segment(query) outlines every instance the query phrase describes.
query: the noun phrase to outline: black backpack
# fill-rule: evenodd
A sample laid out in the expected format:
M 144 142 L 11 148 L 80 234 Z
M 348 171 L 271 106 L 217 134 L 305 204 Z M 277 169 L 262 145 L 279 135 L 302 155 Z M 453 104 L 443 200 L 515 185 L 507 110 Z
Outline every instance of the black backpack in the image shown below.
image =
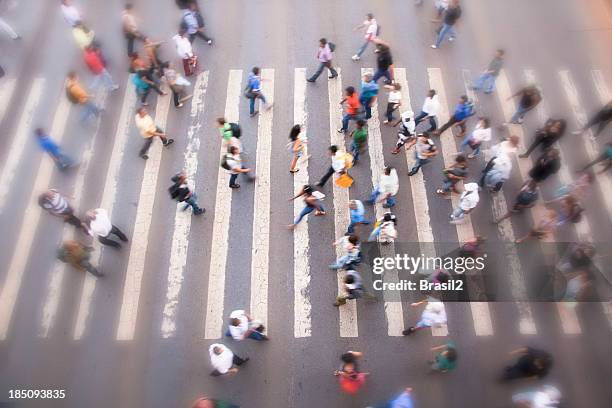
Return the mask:
M 225 154 L 222 158 L 220 163 L 220 167 L 226 170 L 231 170 L 231 167 L 228 162 L 228 155 L 231 160 L 231 155 L 229 154 Z
M 328 45 L 331 52 L 335 52 L 336 46 L 336 44 L 332 42 L 328 42 Z
M 241 136 L 241 129 L 239 124 L 235 123 L 229 123 L 232 134 L 233 137 L 239 139 Z

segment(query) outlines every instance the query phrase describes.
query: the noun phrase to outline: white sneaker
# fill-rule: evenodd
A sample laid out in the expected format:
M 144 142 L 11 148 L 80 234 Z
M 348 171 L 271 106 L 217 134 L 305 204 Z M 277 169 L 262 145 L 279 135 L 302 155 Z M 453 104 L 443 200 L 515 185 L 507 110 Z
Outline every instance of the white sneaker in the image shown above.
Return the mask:
M 360 59 L 361 58 L 357 55 L 353 55 L 352 58 L 353 61 L 359 61 Z
M 433 49 L 437 49 L 438 47 L 434 44 L 432 44 L 431 47 Z
M 472 159 L 476 156 L 472 153 L 471 153 L 467 155 L 468 159 Z
M 388 120 L 384 120 L 383 123 L 386 124 L 390 122 Z
M 575 130 L 577 131 L 572 131 L 572 134 L 575 135 L 580 135 L 584 132 L 581 130 Z
M 454 37 L 449 37 L 449 42 L 452 42 L 456 39 Z

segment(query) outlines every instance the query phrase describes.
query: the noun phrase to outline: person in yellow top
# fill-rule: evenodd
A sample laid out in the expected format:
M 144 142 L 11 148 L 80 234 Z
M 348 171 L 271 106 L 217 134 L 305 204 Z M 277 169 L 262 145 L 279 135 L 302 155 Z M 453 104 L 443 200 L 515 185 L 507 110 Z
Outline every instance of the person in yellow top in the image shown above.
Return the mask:
M 141 135 L 146 140 L 139 154 L 144 160 L 148 159 L 147 153 L 150 147 L 154 137 L 159 137 L 161 140 L 164 146 L 168 146 L 174 142 L 174 139 L 167 139 L 164 131 L 155 124 L 153 119 L 144 107 L 139 107 L 135 119 L 136 125 Z
M 72 31 L 73 37 L 77 45 L 81 50 L 85 50 L 85 48 L 91 45 L 94 39 L 95 35 L 94 31 L 85 26 L 81 21 L 77 21 Z
M 96 106 L 87 92 L 79 82 L 75 72 L 73 71 L 68 73 L 65 84 L 66 94 L 70 102 L 83 106 L 83 111 L 81 115 L 81 123 L 93 116 L 96 117 L 100 114 L 101 110 L 98 106 Z

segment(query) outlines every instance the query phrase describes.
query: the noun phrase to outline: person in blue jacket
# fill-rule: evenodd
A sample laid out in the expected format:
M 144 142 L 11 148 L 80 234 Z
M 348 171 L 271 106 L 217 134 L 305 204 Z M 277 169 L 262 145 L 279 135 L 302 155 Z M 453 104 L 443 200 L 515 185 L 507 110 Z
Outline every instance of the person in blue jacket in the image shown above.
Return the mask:
M 449 128 L 454 125 L 460 126 L 461 132 L 457 137 L 463 137 L 466 132 L 466 128 L 465 123 L 467 119 L 475 114 L 473 103 L 470 101 L 466 95 L 462 95 L 460 98 L 458 103 L 453 114 L 446 123 L 439 129 L 433 133 L 436 135 L 440 135 Z

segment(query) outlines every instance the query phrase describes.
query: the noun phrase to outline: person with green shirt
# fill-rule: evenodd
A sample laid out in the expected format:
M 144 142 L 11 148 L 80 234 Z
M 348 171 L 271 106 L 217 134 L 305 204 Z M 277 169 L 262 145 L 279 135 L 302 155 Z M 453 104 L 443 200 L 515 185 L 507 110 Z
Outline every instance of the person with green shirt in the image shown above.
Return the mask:
M 367 140 L 368 133 L 366 123 L 367 123 L 364 119 L 359 119 L 356 123 L 356 129 L 351 133 L 352 139 L 351 149 L 351 153 L 353 156 L 353 164 L 357 163 L 360 153 Z
M 447 344 L 431 348 L 432 351 L 438 351 L 434 359 L 431 363 L 431 370 L 437 372 L 446 372 L 454 370 L 456 366 L 457 354 L 455 343 L 450 340 Z
M 219 131 L 224 143 L 229 143 L 231 139 L 233 136 L 233 134 L 230 123 L 225 120 L 226 119 L 221 117 L 216 120 Z

